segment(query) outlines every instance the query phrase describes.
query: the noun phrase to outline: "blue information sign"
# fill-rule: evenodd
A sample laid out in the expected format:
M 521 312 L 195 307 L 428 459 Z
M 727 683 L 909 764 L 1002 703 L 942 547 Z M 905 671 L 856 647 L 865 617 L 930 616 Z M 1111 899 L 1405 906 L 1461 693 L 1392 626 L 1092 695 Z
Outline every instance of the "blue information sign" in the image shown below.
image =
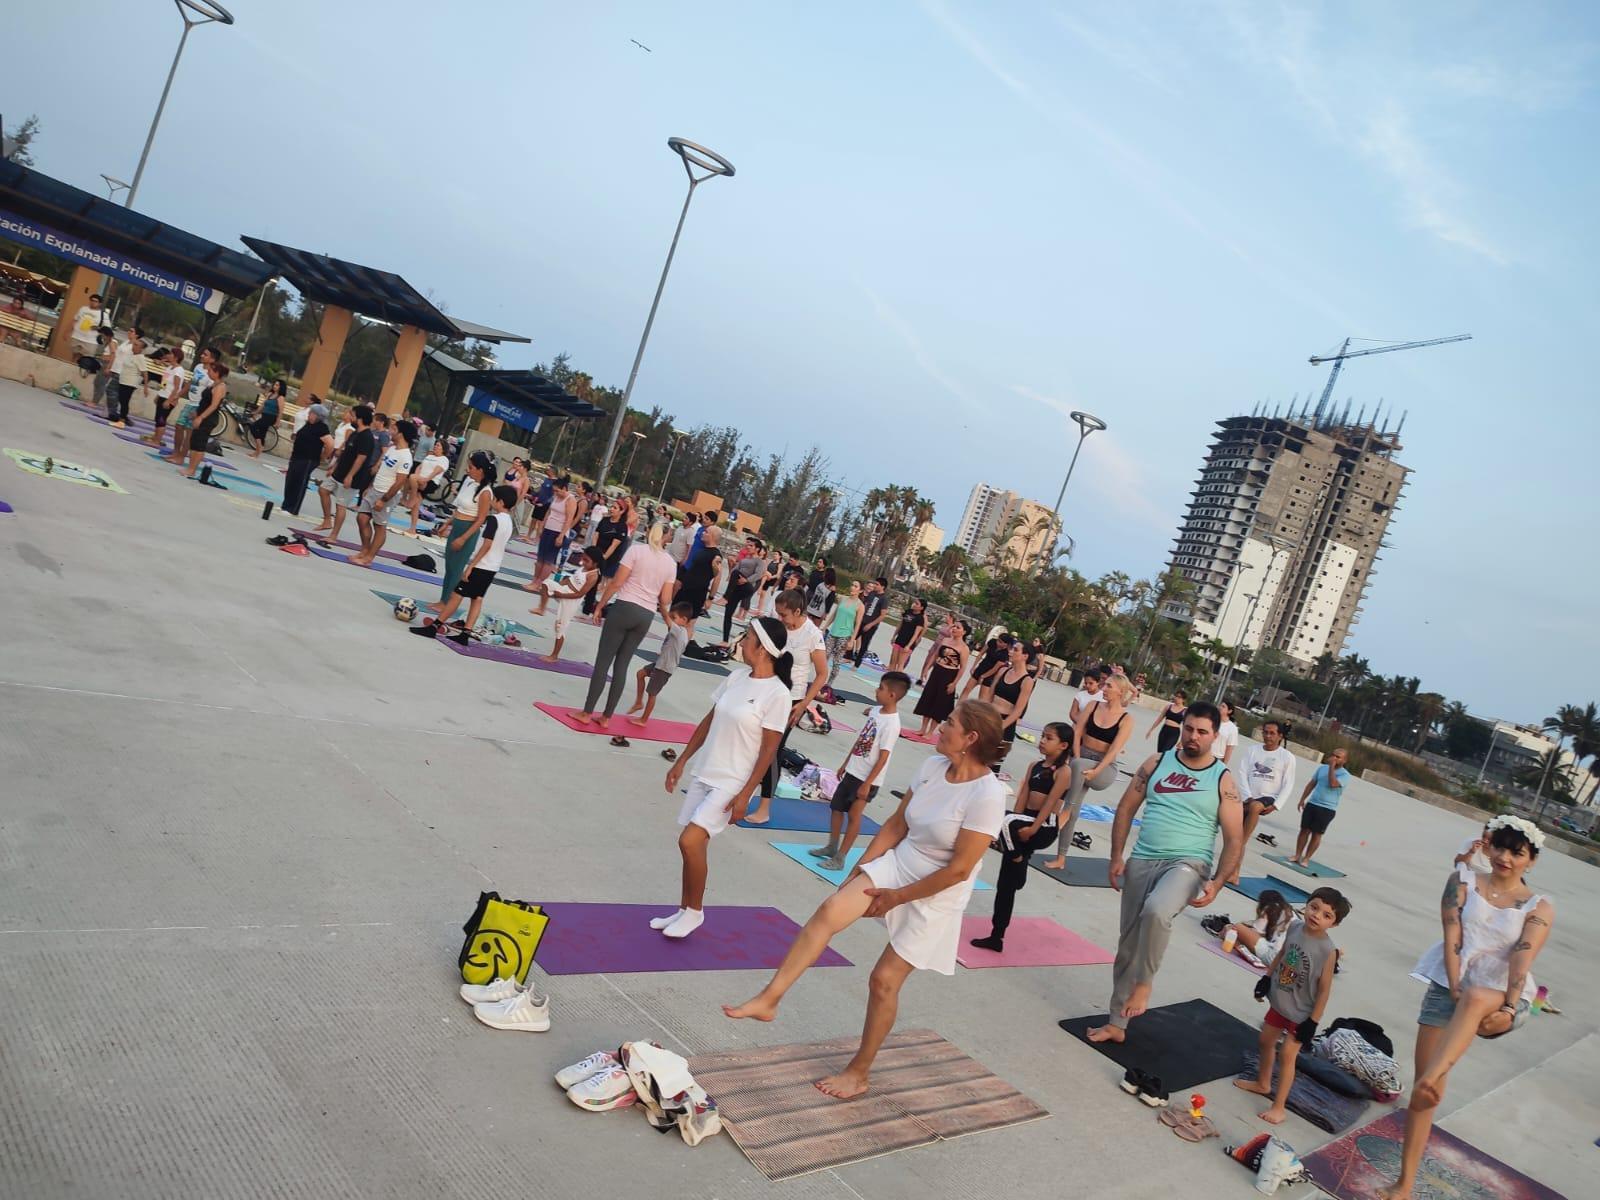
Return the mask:
M 0 236 L 138 285 L 158 294 L 212 313 L 219 311 L 224 296 L 221 292 L 121 255 L 38 222 L 23 218 L 0 208 Z
M 541 417 L 520 404 L 502 399 L 478 387 L 474 387 L 469 390 L 466 400 L 467 405 L 489 416 L 498 418 L 507 424 L 536 433 L 540 427 Z

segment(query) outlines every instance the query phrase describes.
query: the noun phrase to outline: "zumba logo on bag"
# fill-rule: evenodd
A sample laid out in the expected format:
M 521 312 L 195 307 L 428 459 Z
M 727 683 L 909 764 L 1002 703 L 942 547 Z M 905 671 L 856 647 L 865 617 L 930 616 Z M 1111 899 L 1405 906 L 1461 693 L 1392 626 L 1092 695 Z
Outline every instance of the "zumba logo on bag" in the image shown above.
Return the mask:
M 549 919 L 539 906 L 524 901 L 504 900 L 495 892 L 483 892 L 474 911 L 462 928 L 466 936 L 458 957 L 458 965 L 464 983 L 480 985 L 502 978 L 513 978 L 520 984 L 525 982 Z
M 460 963 L 463 982 L 481 985 L 503 978 L 520 978 L 525 975 L 521 948 L 515 937 L 505 931 L 493 929 L 479 929 L 470 938 L 471 948 Z

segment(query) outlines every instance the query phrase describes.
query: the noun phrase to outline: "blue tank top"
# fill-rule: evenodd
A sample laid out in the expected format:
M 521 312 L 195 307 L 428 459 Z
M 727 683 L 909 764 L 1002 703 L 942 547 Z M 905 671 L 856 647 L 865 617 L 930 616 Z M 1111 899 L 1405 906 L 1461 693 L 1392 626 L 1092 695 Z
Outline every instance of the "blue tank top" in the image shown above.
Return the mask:
M 1216 839 L 1219 830 L 1220 780 L 1227 768 L 1220 758 L 1215 758 L 1207 768 L 1192 769 L 1182 764 L 1174 748 L 1161 756 L 1147 785 L 1140 832 L 1130 857 L 1140 859 L 1192 859 L 1211 863 Z

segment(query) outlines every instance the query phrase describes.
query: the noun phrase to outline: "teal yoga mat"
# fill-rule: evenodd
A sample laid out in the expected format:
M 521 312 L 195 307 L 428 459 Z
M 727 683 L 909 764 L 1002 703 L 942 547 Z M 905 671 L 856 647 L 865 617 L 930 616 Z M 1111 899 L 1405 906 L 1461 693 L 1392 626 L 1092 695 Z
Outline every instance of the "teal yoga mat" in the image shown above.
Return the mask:
M 1259 900 L 1261 892 L 1268 889 L 1277 889 L 1291 905 L 1303 905 L 1310 899 L 1309 894 L 1294 885 L 1272 876 L 1261 877 L 1243 876 L 1239 883 L 1225 885 L 1230 889 L 1255 900 Z
M 767 824 L 752 825 L 745 821 L 737 823 L 742 827 L 778 831 L 826 833 L 830 826 L 830 806 L 822 802 L 783 798 L 775 796 L 771 804 L 771 819 Z M 861 834 L 870 836 L 878 831 L 880 825 L 865 814 L 862 819 Z M 758 800 L 752 799 L 750 811 L 754 811 L 758 805 Z
M 505 620 L 507 629 L 521 637 L 543 637 L 539 632 L 513 620 L 500 618 Z M 390 593 L 376 589 L 371 589 L 373 595 L 387 603 L 391 607 L 402 598 L 399 594 Z M 432 602 L 438 598 L 430 594 L 425 597 L 412 597 L 418 601 L 419 611 L 422 604 Z M 480 622 L 493 618 L 495 614 L 485 611 L 480 618 Z M 464 612 L 460 615 L 464 618 Z
M 1278 854 L 1266 854 L 1266 858 L 1291 870 L 1301 874 L 1316 878 L 1342 878 L 1347 877 L 1345 873 L 1314 860 L 1307 866 L 1302 866 L 1291 861 L 1290 856 Z
M 867 845 L 859 841 L 845 861 L 845 867 L 838 871 L 830 871 L 823 868 L 820 860 L 808 853 L 816 847 L 816 843 L 771 842 L 772 847 L 785 856 L 837 888 L 843 883 L 867 849 Z M 975 883 L 974 891 L 993 891 L 992 886 L 979 878 Z

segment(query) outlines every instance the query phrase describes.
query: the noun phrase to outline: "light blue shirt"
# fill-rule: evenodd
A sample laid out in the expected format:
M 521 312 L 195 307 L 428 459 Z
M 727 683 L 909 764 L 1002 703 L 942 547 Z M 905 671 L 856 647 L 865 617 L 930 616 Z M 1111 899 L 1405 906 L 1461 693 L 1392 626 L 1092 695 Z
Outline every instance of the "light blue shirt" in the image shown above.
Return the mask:
M 1308 804 L 1336 811 L 1344 793 L 1349 777 L 1349 772 L 1344 768 L 1338 768 L 1336 777 L 1339 787 L 1329 787 L 1328 768 L 1325 764 L 1317 768 L 1313 776 L 1314 790 L 1308 798 Z

